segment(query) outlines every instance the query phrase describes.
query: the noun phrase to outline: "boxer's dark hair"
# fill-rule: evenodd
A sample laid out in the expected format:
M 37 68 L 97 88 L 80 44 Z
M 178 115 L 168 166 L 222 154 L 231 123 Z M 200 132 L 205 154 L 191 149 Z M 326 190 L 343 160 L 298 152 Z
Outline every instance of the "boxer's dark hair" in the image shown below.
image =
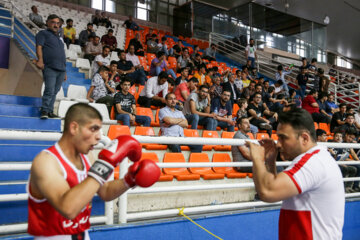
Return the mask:
M 283 112 L 279 114 L 279 123 L 284 124 L 289 124 L 294 130 L 301 131 L 308 131 L 310 135 L 313 142 L 316 142 L 316 133 L 314 123 L 312 117 L 309 112 L 303 109 L 298 108 L 294 108 L 289 111 Z
M 65 116 L 64 129 L 63 133 L 65 133 L 70 130 L 69 129 L 70 123 L 74 121 L 78 123 L 79 125 L 83 125 L 89 122 L 89 120 L 98 119 L 102 121 L 102 117 L 98 110 L 91 106 L 85 103 L 78 103 L 73 105 L 68 109 L 68 110 Z

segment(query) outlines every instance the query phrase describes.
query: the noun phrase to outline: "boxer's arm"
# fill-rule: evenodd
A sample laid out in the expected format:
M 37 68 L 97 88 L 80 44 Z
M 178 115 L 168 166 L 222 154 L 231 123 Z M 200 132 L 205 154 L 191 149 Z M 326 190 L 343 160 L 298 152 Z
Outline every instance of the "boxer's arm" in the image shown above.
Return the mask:
M 251 158 L 253 162 L 253 178 L 256 190 L 259 195 L 261 200 L 267 202 L 275 202 L 280 201 L 299 194 L 298 190 L 295 184 L 288 175 L 282 172 L 278 174 L 271 173 L 266 169 L 266 165 L 264 164 L 265 158 L 265 151 L 264 147 L 248 142 L 250 149 Z
M 40 198 L 44 198 L 63 216 L 69 219 L 75 218 L 80 212 L 92 199 L 94 195 L 100 188 L 100 184 L 93 178 L 89 177 L 79 184 L 72 188 L 68 184 L 64 178 L 62 170 L 55 157 L 46 152 L 41 152 L 34 160 L 31 169 L 30 187 L 34 197 Z

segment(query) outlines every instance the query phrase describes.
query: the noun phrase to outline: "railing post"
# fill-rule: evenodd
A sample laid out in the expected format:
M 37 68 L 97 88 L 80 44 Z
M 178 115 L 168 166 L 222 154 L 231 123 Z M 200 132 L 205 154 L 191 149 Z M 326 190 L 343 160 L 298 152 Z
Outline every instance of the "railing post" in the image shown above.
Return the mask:
M 10 10 L 11 16 L 11 38 L 14 38 L 14 27 L 15 29 L 14 23 L 15 25 L 14 16 L 14 6 L 12 2 L 11 5 L 11 12 Z
M 127 196 L 128 196 L 127 192 L 125 192 L 119 197 L 118 212 L 119 219 L 119 223 L 126 223 L 127 221 Z M 120 179 L 124 178 L 124 177 L 127 172 L 129 165 L 128 159 L 127 158 L 123 160 L 120 165 L 119 176 Z
M 113 207 L 114 201 L 107 201 L 109 202 L 105 202 L 105 213 L 106 219 L 105 223 L 106 225 L 110 225 L 114 224 L 114 211 Z M 110 180 L 114 180 L 114 175 L 113 173 L 109 179 Z

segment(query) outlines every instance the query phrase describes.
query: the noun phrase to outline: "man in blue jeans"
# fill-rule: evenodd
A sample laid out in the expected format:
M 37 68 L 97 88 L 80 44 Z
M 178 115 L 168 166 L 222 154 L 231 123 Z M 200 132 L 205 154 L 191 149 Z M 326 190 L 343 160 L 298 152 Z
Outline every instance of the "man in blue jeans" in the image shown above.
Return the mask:
M 151 120 L 151 118 L 147 116 L 136 115 L 136 104 L 135 99 L 133 95 L 129 93 L 129 90 L 131 86 L 131 80 L 128 78 L 124 78 L 121 83 L 120 85 L 121 87 L 121 91 L 115 94 L 114 99 L 115 108 L 116 114 L 116 119 L 122 121 L 124 126 L 125 125 L 126 125 L 130 127 L 130 125 L 134 125 L 134 123 L 138 123 L 143 125 L 144 126 L 150 126 Z
M 225 129 L 226 128 L 228 132 L 234 132 L 234 129 L 235 123 L 232 119 L 232 105 L 230 99 L 231 95 L 230 90 L 223 90 L 221 96 L 216 98 L 212 99 L 211 104 L 211 108 L 210 112 L 216 114 L 215 119 L 217 123 L 217 126 L 223 129 Z
M 63 82 L 66 78 L 66 60 L 64 48 L 64 44 L 58 33 L 60 24 L 60 18 L 54 14 L 50 14 L 47 19 L 47 29 L 39 32 L 36 36 L 36 53 L 38 59 L 34 61 L 37 67 L 43 71 L 43 76 L 45 87 L 43 94 L 42 100 L 42 104 L 40 112 L 40 119 L 54 118 L 59 117 L 53 113 L 53 109 L 56 95 L 60 89 Z
M 206 130 L 216 130 L 217 125 L 217 121 L 215 119 L 215 113 L 210 113 L 209 89 L 207 85 L 201 85 L 199 88 L 199 93 L 195 92 L 191 93 L 185 102 L 183 112 L 189 124 L 191 124 L 191 129 L 197 129 L 198 125 L 203 125 Z

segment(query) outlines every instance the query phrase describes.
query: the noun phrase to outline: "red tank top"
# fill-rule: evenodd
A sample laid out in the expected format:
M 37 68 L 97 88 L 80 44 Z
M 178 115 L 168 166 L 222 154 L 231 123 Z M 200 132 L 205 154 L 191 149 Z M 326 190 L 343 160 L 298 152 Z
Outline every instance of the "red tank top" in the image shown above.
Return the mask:
M 90 224 L 89 220 L 91 212 L 91 205 L 87 204 L 77 216 L 72 221 L 64 217 L 52 207 L 46 199 L 35 199 L 31 194 L 30 183 L 29 185 L 28 192 L 29 196 L 28 201 L 28 233 L 35 236 L 71 235 L 83 232 L 89 228 Z M 87 172 L 90 168 L 90 164 L 86 156 L 81 154 L 81 159 L 85 170 L 78 170 L 64 155 L 58 144 L 55 145 L 45 150 L 56 158 L 64 173 L 64 177 L 71 188 L 83 181 L 87 176 Z

